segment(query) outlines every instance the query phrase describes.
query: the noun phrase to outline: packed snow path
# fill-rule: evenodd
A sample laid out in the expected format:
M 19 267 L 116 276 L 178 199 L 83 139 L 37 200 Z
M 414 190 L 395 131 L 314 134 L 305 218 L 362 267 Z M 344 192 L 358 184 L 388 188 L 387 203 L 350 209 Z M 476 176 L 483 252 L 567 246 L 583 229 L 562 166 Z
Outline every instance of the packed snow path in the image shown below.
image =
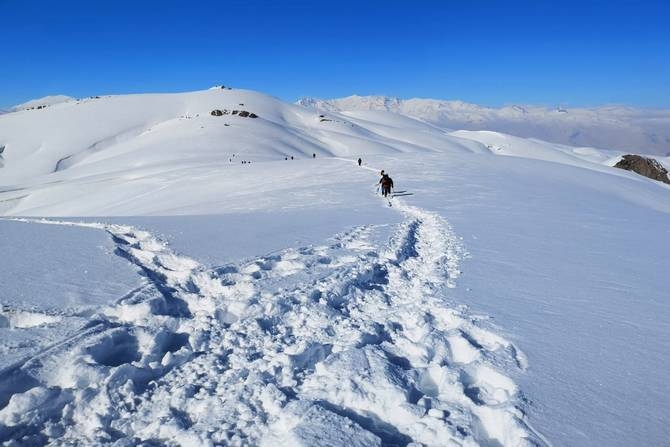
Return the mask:
M 441 217 L 396 201 L 395 205 L 407 218 L 385 245 L 377 246 L 383 227 L 362 226 L 334 238 L 331 245 L 291 249 L 243 263 L 208 270 L 194 260 L 171 251 L 168 246 L 148 233 L 128 226 L 41 220 L 28 222 L 84 226 L 107 231 L 116 243 L 116 253 L 137 266 L 147 283 L 96 315 L 74 335 L 0 373 L 0 440 L 19 444 L 118 445 L 352 445 L 545 445 L 524 420 L 519 389 L 504 372 L 525 367 L 525 358 L 514 345 L 492 332 L 483 318 L 469 315 L 466 308 L 450 305 L 447 292 L 454 284 L 465 249 Z

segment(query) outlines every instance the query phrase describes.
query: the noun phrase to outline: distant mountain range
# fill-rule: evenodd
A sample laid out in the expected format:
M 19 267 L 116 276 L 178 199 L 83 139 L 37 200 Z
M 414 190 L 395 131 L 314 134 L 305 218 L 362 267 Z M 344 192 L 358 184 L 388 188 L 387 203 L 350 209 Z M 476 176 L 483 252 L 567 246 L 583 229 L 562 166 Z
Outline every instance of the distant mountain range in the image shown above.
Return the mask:
M 459 101 L 453 101 L 415 98 L 406 100 L 384 96 L 355 96 L 326 100 L 311 98 L 300 99 L 297 104 L 325 111 L 340 112 L 367 110 L 383 110 L 402 114 L 423 120 L 440 127 L 456 130 L 488 130 L 506 133 L 526 138 L 535 138 L 551 142 L 576 146 L 586 146 L 659 155 L 670 155 L 670 109 L 645 109 L 622 106 L 606 106 L 591 108 L 549 108 L 534 106 L 511 105 L 499 108 L 486 107 Z

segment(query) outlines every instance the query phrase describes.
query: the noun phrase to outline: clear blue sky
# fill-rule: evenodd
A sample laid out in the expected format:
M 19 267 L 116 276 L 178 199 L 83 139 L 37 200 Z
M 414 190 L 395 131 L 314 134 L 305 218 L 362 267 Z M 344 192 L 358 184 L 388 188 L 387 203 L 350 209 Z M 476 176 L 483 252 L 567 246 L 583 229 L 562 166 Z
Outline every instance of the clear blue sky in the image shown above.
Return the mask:
M 670 8 L 665 2 L 625 1 L 505 1 L 341 0 L 245 1 L 0 0 L 0 108 L 53 93 L 80 96 L 142 92 L 167 92 L 205 89 L 217 83 L 262 91 L 292 101 L 302 96 L 337 97 L 353 94 L 380 94 L 404 97 L 426 97 L 463 100 L 488 105 L 516 103 L 555 105 L 594 105 L 612 103 L 659 107 L 670 107 Z

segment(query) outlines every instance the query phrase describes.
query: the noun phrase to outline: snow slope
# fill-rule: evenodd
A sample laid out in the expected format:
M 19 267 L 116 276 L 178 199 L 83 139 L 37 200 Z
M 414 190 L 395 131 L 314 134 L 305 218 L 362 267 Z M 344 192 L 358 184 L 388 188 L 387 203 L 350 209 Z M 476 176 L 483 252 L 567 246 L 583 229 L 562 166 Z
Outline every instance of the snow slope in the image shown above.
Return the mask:
M 44 107 L 71 101 L 75 101 L 75 98 L 70 97 L 65 95 L 52 95 L 48 96 L 31 100 L 21 104 L 13 106 L 9 111 L 14 112 L 37 108 L 37 107 L 42 106 Z
M 638 153 L 643 152 L 656 155 L 670 155 L 670 109 L 640 109 L 623 106 L 607 106 L 592 108 L 582 108 L 560 107 L 553 109 L 542 107 L 522 105 L 512 105 L 499 108 L 490 108 L 464 102 L 414 98 L 405 100 L 382 96 L 354 96 L 329 100 L 306 98 L 299 100 L 299 104 L 321 110 L 334 111 L 383 110 L 415 117 L 445 128 L 460 130 L 484 130 L 501 132 L 527 138 L 534 138 L 570 146 L 587 146 Z
M 158 95 L 132 95 L 92 99 L 42 110 L 4 115 L 0 119 L 0 145 L 5 147 L 3 154 L 5 168 L 0 171 L 0 183 L 4 188 L 0 210 L 8 214 L 35 215 L 66 214 L 70 215 L 169 214 L 194 214 L 193 209 L 215 201 L 222 190 L 239 199 L 242 207 L 248 207 L 248 188 L 240 189 L 235 186 L 255 181 L 256 173 L 240 161 L 264 162 L 283 161 L 286 157 L 337 156 L 352 157 L 362 153 L 369 154 L 390 152 L 487 151 L 480 143 L 446 136 L 443 131 L 409 118 L 392 115 L 377 123 L 357 122 L 338 115 L 323 119 L 314 111 L 282 103 L 274 98 L 251 91 L 218 89 L 184 94 Z M 229 115 L 217 117 L 209 115 L 212 109 L 247 110 L 260 116 L 255 119 Z M 306 171 L 303 179 L 306 190 L 312 183 L 323 181 Z M 295 169 L 284 166 L 282 170 L 288 175 L 294 175 Z M 66 205 L 60 201 L 68 196 L 72 203 Z M 190 178 L 189 185 L 182 185 L 183 178 Z M 259 182 L 258 187 L 267 189 L 265 183 Z M 221 169 L 232 175 L 220 175 Z
M 405 199 L 447 218 L 471 254 L 462 265 L 463 272 L 454 291 L 455 299 L 491 317 L 504 328 L 504 335 L 522 349 L 530 361 L 527 373 L 513 376 L 526 397 L 534 403 L 530 412 L 533 425 L 555 445 L 567 446 L 634 445 L 662 445 L 670 432 L 664 421 L 670 413 L 670 402 L 666 397 L 670 374 L 667 352 L 670 347 L 670 310 L 665 273 L 670 266 L 668 234 L 669 188 L 643 179 L 625 176 L 619 178 L 579 167 L 522 158 L 452 155 L 442 162 L 403 161 L 383 163 L 392 172 L 402 171 L 403 187 L 417 194 Z
M 315 112 L 252 91 L 216 89 L 183 94 L 106 97 L 0 116 L 0 144 L 7 147 L 0 175 L 0 213 L 20 218 L 0 221 L 1 249 L 10 255 L 11 268 L 1 269 L 0 441 L 23 444 L 114 445 L 410 445 L 660 445 L 668 438 L 667 352 L 670 347 L 670 309 L 665 300 L 670 203 L 668 186 L 609 166 L 619 153 L 545 143 L 492 132 L 453 132 L 404 116 L 383 111 Z M 402 195 L 387 202 L 374 193 L 379 169 L 390 171 Z M 213 108 L 250 110 L 260 118 L 208 115 Z

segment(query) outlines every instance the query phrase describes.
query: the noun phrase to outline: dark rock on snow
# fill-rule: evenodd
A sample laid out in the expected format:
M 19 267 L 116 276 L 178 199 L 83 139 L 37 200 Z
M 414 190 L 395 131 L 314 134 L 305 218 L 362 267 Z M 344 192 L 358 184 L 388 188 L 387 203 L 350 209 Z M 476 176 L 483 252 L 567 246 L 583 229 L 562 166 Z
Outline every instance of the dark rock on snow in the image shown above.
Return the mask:
M 222 110 L 216 109 L 211 111 L 211 115 L 214 116 L 220 116 L 232 114 L 233 115 L 237 115 L 241 117 L 257 118 L 259 116 L 254 113 L 249 112 L 244 110 L 238 111 L 240 110 L 232 110 L 232 112 L 226 109 Z
M 670 179 L 668 176 L 668 172 L 657 160 L 636 155 L 630 155 L 625 155 L 614 167 L 631 171 L 649 178 L 669 184 L 670 184 Z

